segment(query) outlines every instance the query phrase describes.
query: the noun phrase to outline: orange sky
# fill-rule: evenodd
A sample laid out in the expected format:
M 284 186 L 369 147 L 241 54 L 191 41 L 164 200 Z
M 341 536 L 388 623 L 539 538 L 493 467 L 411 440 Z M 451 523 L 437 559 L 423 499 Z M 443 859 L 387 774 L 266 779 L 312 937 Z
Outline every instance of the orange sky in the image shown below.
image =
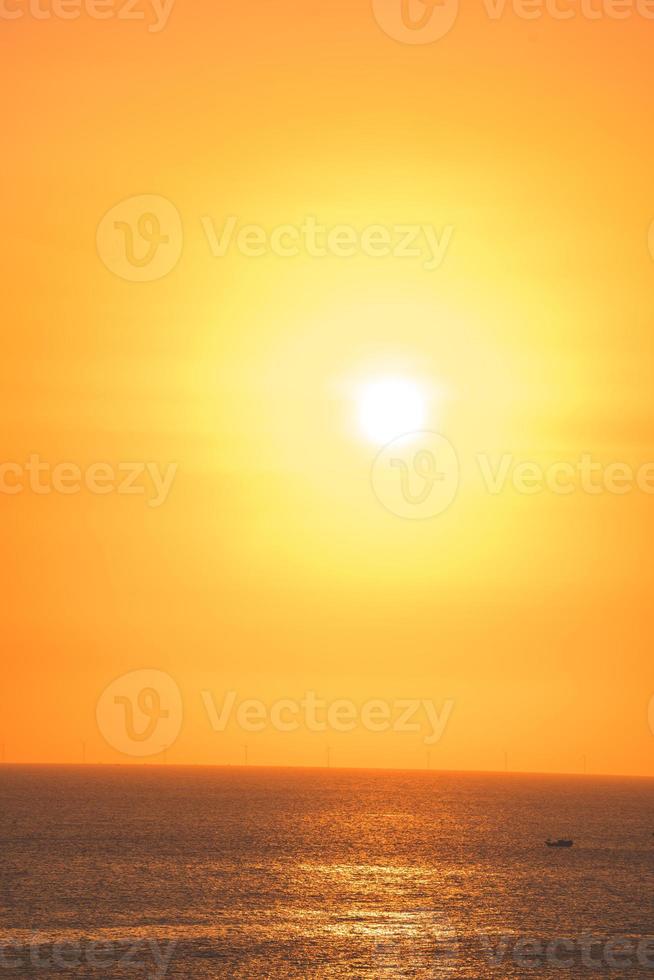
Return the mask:
M 447 768 L 502 768 L 553 771 L 591 771 L 650 774 L 654 769 L 654 740 L 650 728 L 654 495 L 486 493 L 480 486 L 475 455 L 513 453 L 519 460 L 577 460 L 582 453 L 637 466 L 654 458 L 653 264 L 647 233 L 654 215 L 653 22 L 636 15 L 624 20 L 488 18 L 482 2 L 465 4 L 451 33 L 432 44 L 402 44 L 382 32 L 367 1 L 215 3 L 178 0 L 163 31 L 149 33 L 146 21 L 0 18 L 3 48 L 3 267 L 2 460 L 22 464 L 33 453 L 48 461 L 177 464 L 175 483 L 163 506 L 150 508 L 142 495 L 1 494 L 5 663 L 0 700 L 0 734 L 8 761 L 79 762 L 85 741 L 88 761 L 132 761 L 105 741 L 96 721 L 97 698 L 115 677 L 146 667 L 171 674 L 182 693 L 185 723 L 167 755 L 168 762 L 238 763 L 248 742 L 251 761 L 263 764 L 322 764 L 329 744 L 335 765 L 424 766 L 426 747 L 420 734 L 345 732 L 211 731 L 201 691 L 272 701 L 315 691 L 327 699 L 452 699 L 455 708 L 430 764 Z M 443 393 L 426 425 L 448 436 L 462 463 L 457 502 L 430 521 L 403 520 L 381 507 L 369 484 L 376 448 L 357 431 L 357 393 L 361 384 L 396 373 Z M 201 221 L 210 217 L 219 231 L 230 214 L 242 225 L 299 226 L 311 214 L 328 227 L 420 224 L 453 231 L 444 262 L 434 271 L 409 258 L 212 255 Z M 143 194 L 166 197 L 181 215 L 184 247 L 170 274 L 151 282 L 129 282 L 109 270 L 96 244 L 98 224 L 118 202 Z

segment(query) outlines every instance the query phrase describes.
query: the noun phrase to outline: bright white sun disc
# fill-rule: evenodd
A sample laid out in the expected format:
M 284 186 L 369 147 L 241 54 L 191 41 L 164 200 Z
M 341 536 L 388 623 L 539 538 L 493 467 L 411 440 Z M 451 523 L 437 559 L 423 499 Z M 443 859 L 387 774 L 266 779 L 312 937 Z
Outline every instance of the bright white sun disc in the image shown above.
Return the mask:
M 380 379 L 368 383 L 362 388 L 359 398 L 359 424 L 362 432 L 369 439 L 377 443 L 386 443 L 402 435 L 424 429 L 426 425 L 427 415 L 427 406 L 425 394 L 418 384 L 407 379 Z

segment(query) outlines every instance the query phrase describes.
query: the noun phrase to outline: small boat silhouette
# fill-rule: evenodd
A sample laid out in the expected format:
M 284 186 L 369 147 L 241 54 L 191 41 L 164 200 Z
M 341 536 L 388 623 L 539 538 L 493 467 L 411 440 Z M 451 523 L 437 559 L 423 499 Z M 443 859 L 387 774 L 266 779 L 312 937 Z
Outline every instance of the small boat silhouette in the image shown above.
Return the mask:
M 574 842 L 573 840 L 565 839 L 561 839 L 554 841 L 549 840 L 545 841 L 547 846 L 553 848 L 569 848 L 573 846 Z

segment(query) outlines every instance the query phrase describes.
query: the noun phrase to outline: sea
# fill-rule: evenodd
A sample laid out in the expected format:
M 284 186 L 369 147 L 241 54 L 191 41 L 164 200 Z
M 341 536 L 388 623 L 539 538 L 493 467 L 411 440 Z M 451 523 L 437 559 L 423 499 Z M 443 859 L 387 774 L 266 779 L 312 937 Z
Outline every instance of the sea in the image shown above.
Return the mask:
M 33 977 L 188 978 L 482 978 L 654 976 L 654 780 L 529 775 L 150 766 L 0 767 L 0 979 Z M 572 838 L 572 848 L 548 848 L 545 841 Z

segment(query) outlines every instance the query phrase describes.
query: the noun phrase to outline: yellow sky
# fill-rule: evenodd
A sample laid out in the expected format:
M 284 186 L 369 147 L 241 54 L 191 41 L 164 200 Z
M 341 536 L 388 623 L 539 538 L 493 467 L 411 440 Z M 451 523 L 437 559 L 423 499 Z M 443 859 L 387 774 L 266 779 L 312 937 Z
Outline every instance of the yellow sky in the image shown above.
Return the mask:
M 169 762 L 238 763 L 247 742 L 251 760 L 263 764 L 322 764 L 329 744 L 335 765 L 425 765 L 424 733 L 318 732 L 211 730 L 201 692 L 274 702 L 314 691 L 327 700 L 422 699 L 455 704 L 442 738 L 431 749 L 431 765 L 449 768 L 502 768 L 556 771 L 579 771 L 584 754 L 593 771 L 649 774 L 654 744 L 649 727 L 653 496 L 636 489 L 628 494 L 487 492 L 480 476 L 478 455 L 548 464 L 582 457 L 639 466 L 653 458 L 652 305 L 654 270 L 647 232 L 654 217 L 651 20 L 524 20 L 512 13 L 492 22 L 481 4 L 466 5 L 451 33 L 432 44 L 405 45 L 383 33 L 367 2 L 222 4 L 177 2 L 164 30 L 151 34 L 142 21 L 24 18 L 4 24 L 5 131 L 2 259 L 5 350 L 2 365 L 3 461 L 23 465 L 32 453 L 49 462 L 176 465 L 175 481 L 162 507 L 149 507 L 146 494 L 1 494 L 6 665 L 0 697 L 0 735 L 9 761 L 79 761 L 84 741 L 89 761 L 133 761 L 105 740 L 96 720 L 98 698 L 113 679 L 144 667 L 170 674 L 181 692 L 185 719 L 166 756 Z M 446 511 L 424 520 L 399 518 L 380 503 L 370 478 L 378 447 L 360 433 L 358 399 L 367 382 L 397 375 L 429 393 L 427 426 L 452 442 L 461 467 L 458 497 Z M 347 226 L 359 236 L 370 227 L 428 226 L 447 246 L 438 267 L 429 269 L 426 243 L 418 257 L 356 255 L 247 255 L 233 243 L 223 258 L 212 254 L 207 222 L 219 236 L 230 214 L 242 226 Z M 166 275 L 149 282 L 130 281 L 113 272 L 98 225 L 120 202 L 144 195 L 163 197 L 181 216 L 177 261 Z

